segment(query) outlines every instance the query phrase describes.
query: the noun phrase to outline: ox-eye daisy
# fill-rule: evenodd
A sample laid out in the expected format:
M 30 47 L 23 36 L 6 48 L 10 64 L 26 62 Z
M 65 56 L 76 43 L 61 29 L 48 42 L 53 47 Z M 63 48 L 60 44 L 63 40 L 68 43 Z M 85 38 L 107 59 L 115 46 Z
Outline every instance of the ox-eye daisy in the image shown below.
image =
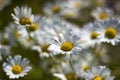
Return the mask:
M 21 7 L 21 8 L 17 6 L 18 7 L 14 8 L 14 10 L 15 14 L 11 14 L 13 18 L 14 19 L 16 24 L 22 25 L 27 26 L 25 25 L 30 25 L 33 20 L 34 16 L 33 17 L 31 8 L 27 7 L 28 6 Z
M 101 23 L 101 27 L 98 32 L 100 35 L 99 36 L 100 42 L 105 42 L 113 44 L 111 45 L 116 45 L 116 42 L 117 44 L 120 40 L 120 26 L 119 28 L 120 24 L 119 21 L 117 19 L 113 18 L 109 19 L 107 19 L 102 25 Z
M 30 68 L 32 67 L 28 66 L 29 62 L 26 58 L 21 59 L 23 58 L 19 55 L 16 55 L 16 57 L 15 55 L 13 59 L 10 55 L 8 59 L 7 57 L 7 62 L 4 62 L 3 65 L 3 69 L 6 73 L 6 75 L 8 75 L 10 79 L 14 79 L 17 78 L 22 77 L 28 73 L 26 72 L 28 72 L 32 69 Z
M 55 55 L 58 54 L 66 54 L 67 59 L 71 58 L 70 57 L 70 54 L 77 54 L 80 50 L 81 52 L 80 41 L 80 37 L 78 35 L 72 34 L 72 30 L 68 30 L 60 34 L 59 35 L 58 37 L 54 37 L 53 39 L 54 40 L 50 42 L 52 42 L 49 48 L 48 48 L 51 52 L 52 50 Z
M 61 0 L 57 0 L 53 3 L 49 2 L 45 4 L 45 5 L 44 9 L 43 9 L 46 14 L 50 16 L 55 15 L 60 16 L 61 14 L 61 6 L 64 4 L 61 4 L 65 1 L 64 0 L 60 1 Z
M 108 68 L 105 67 L 107 66 L 100 66 L 96 67 L 93 67 L 89 70 L 84 73 L 83 74 L 83 78 L 84 76 L 85 80 L 113 80 L 114 78 L 114 76 L 110 76 L 111 72 Z
M 90 23 L 85 25 L 83 29 L 82 29 L 80 33 L 82 42 L 84 42 L 83 45 L 85 47 L 90 47 L 90 46 L 94 47 L 95 45 L 95 44 L 99 43 L 98 37 L 99 35 L 100 34 L 95 31 L 99 28 L 99 24 L 101 23 L 96 22 L 94 23 Z
M 111 9 L 103 7 L 99 7 L 97 8 L 92 12 L 92 16 L 97 20 L 106 20 L 108 18 L 113 17 L 113 11 Z

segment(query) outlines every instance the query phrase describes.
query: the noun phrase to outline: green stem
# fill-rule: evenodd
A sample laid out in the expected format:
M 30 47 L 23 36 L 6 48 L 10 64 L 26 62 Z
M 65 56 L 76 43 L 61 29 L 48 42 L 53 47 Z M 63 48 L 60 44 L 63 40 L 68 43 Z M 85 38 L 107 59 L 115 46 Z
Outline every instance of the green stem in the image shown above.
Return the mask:
M 73 66 L 72 61 L 73 60 L 69 60 L 70 67 L 71 67 L 75 75 L 76 75 L 76 72 Z
M 30 34 L 30 32 L 27 26 L 24 28 L 26 28 L 29 38 L 29 39 L 33 39 Z

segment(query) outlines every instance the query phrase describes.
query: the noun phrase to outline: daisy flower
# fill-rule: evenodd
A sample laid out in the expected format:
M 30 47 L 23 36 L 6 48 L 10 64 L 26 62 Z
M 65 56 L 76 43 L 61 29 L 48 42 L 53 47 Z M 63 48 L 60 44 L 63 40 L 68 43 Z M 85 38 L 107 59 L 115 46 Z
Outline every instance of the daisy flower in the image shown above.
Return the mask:
M 53 73 L 53 77 L 54 76 L 62 80 L 73 80 L 77 77 L 76 76 L 72 68 L 71 67 L 70 63 L 68 61 L 66 62 L 62 62 L 61 64 L 63 71 L 64 72 L 57 73 L 59 72 Z M 73 67 L 74 67 L 74 66 L 73 65 Z
M 73 34 L 71 29 L 69 30 L 67 30 L 60 34 L 59 35 L 58 37 L 54 37 L 52 41 L 51 39 L 51 44 L 48 49 L 48 50 L 52 51 L 55 55 L 58 54 L 66 54 L 66 58 L 69 59 L 70 58 L 70 54 L 78 54 L 79 52 L 80 50 L 81 52 L 81 48 L 82 49 L 80 45 L 80 40 L 79 42 L 80 38 L 78 35 Z
M 61 0 L 62 1 L 56 0 L 54 3 L 48 2 L 45 4 L 44 9 L 43 9 L 46 14 L 50 16 L 55 15 L 60 16 L 61 14 L 61 7 L 64 0 L 63 1 Z
M 85 55 L 79 55 L 79 57 L 78 61 L 74 64 L 76 71 L 77 75 L 81 77 L 83 72 L 85 72 L 90 69 L 93 65 L 97 65 L 98 63 L 96 59 L 94 62 L 94 58 L 92 54 L 87 52 L 85 53 L 83 54 Z
M 120 40 L 120 27 L 119 29 L 120 24 L 118 20 L 114 18 L 109 18 L 111 19 L 107 19 L 105 22 L 101 23 L 101 26 L 98 32 L 100 34 L 99 37 L 100 42 L 105 42 L 113 44 L 111 45 L 116 45 Z
M 37 16 L 34 16 L 33 20 L 29 26 L 27 26 L 28 30 L 31 32 L 33 32 L 39 29 L 40 25 L 39 26 L 40 22 L 40 16 L 36 15 Z
M 109 18 L 113 17 L 113 11 L 111 9 L 104 7 L 100 7 L 96 8 L 92 13 L 92 16 L 97 20 L 107 20 L 105 19 Z
M 17 24 L 13 23 L 9 23 L 5 30 L 5 33 L 9 34 L 8 35 L 9 40 L 12 44 L 16 44 L 15 43 L 16 38 L 18 40 L 23 37 L 27 37 L 28 35 L 28 34 L 25 28 L 24 28 Z
M 45 18 L 38 15 L 35 15 L 33 19 L 33 20 L 29 26 L 26 26 L 26 28 L 31 37 L 34 37 L 36 34 L 38 37 L 39 33 L 40 35 L 43 30 L 44 32 L 44 28 L 47 26 L 46 19 Z M 44 34 L 43 36 L 45 36 Z
M 86 47 L 90 47 L 90 46 L 94 47 L 96 43 L 97 45 L 99 42 L 99 38 L 98 40 L 99 33 L 96 31 L 99 27 L 100 23 L 96 22 L 95 23 L 91 23 L 84 25 L 80 32 L 81 38 L 82 43 L 83 41 L 83 46 Z M 85 35 L 85 36 L 84 37 L 84 35 Z
M 27 6 L 21 7 L 21 8 L 17 6 L 18 7 L 14 8 L 14 10 L 15 14 L 11 14 L 13 18 L 14 19 L 16 24 L 23 25 L 23 26 L 30 25 L 33 20 L 34 16 L 33 14 L 32 16 L 32 12 L 31 8 L 30 8 Z
M 24 77 L 22 76 L 27 75 L 27 71 L 28 72 L 32 69 L 29 65 L 28 67 L 29 61 L 25 58 L 21 59 L 23 58 L 19 55 L 16 55 L 16 57 L 15 55 L 13 59 L 10 55 L 8 59 L 7 57 L 7 62 L 4 62 L 3 65 L 3 69 L 6 73 L 6 75 L 8 75 L 10 79 L 16 79 L 14 78 Z
M 111 72 L 108 68 L 105 67 L 107 66 L 95 66 L 97 67 L 93 67 L 89 70 L 84 73 L 83 74 L 83 78 L 85 78 L 85 80 L 113 80 L 114 78 L 114 76 L 110 76 Z

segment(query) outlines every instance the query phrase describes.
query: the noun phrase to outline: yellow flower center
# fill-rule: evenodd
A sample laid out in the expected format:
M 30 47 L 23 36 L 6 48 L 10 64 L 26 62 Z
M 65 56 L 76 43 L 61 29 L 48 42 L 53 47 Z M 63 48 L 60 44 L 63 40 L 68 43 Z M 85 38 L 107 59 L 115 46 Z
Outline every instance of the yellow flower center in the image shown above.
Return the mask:
M 100 35 L 96 32 L 92 32 L 91 35 L 91 39 L 95 39 Z
M 63 44 L 62 42 L 61 49 L 61 50 L 66 51 L 71 51 L 74 46 L 71 42 L 64 42 Z
M 104 79 L 100 76 L 96 76 L 93 80 L 102 80 Z
M 80 2 L 75 2 L 74 4 L 75 8 L 79 9 L 81 6 Z
M 14 65 L 12 69 L 12 72 L 15 74 L 20 74 L 22 71 L 22 67 L 19 65 Z
M 34 23 L 29 26 L 27 27 L 29 27 L 29 31 L 34 31 L 38 30 L 39 26 L 38 24 Z
M 68 73 L 70 74 L 66 74 L 66 76 L 67 80 L 74 80 L 75 79 L 75 75 L 72 73 Z
M 29 18 L 21 18 L 19 22 L 20 22 L 21 25 L 31 24 L 31 22 Z
M 107 28 L 105 32 L 105 37 L 110 38 L 108 39 L 112 39 L 116 37 L 117 33 L 116 29 L 111 27 L 109 28 Z
M 15 30 L 14 34 L 15 38 L 19 38 L 20 35 L 17 30 L 16 32 Z
M 90 67 L 89 65 L 85 65 L 84 67 L 83 65 L 83 70 L 86 71 L 91 68 Z
M 42 52 L 49 52 L 48 49 L 49 45 L 46 45 L 42 47 Z
M 100 13 L 99 16 L 100 19 L 104 19 L 108 18 L 108 15 L 105 13 Z
M 57 6 L 53 6 L 52 9 L 52 10 L 54 13 L 58 13 L 60 11 L 60 7 L 56 5 Z

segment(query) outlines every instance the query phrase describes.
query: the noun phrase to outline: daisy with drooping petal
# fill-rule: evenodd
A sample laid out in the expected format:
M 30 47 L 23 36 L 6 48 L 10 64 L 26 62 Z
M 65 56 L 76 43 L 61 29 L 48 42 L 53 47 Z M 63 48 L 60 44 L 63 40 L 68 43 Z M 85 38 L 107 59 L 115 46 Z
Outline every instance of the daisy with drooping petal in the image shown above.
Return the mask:
M 93 67 L 89 70 L 84 73 L 83 74 L 83 78 L 85 78 L 85 80 L 114 80 L 114 76 L 111 76 L 111 71 L 107 68 L 105 67 L 107 66 L 95 66 L 97 67 Z
M 99 7 L 97 8 L 92 12 L 92 16 L 97 20 L 107 20 L 105 19 L 109 18 L 113 17 L 113 11 L 111 9 L 103 7 Z
M 3 65 L 3 69 L 6 73 L 6 75 L 8 75 L 10 79 L 16 79 L 14 78 L 24 77 L 22 76 L 27 75 L 27 71 L 28 72 L 33 68 L 29 66 L 28 67 L 29 61 L 25 58 L 22 59 L 22 56 L 18 55 L 16 55 L 16 57 L 15 55 L 13 59 L 10 55 L 8 59 L 7 57 L 7 62 L 4 62 Z
M 120 40 L 120 29 L 119 25 L 120 27 L 120 23 L 117 19 L 113 18 L 109 18 L 111 19 L 107 19 L 105 22 L 101 23 L 101 26 L 99 30 L 98 31 L 99 35 L 100 33 L 99 38 L 100 42 L 105 42 L 113 44 L 111 45 L 116 45 Z
M 66 58 L 69 59 L 70 58 L 70 54 L 78 54 L 79 52 L 79 50 L 80 52 L 82 48 L 81 47 L 79 39 L 80 41 L 80 37 L 77 35 L 73 34 L 71 29 L 69 30 L 67 30 L 60 34 L 59 35 L 58 37 L 54 37 L 52 41 L 51 39 L 51 44 L 49 48 L 47 48 L 55 54 L 55 55 L 58 54 L 66 54 Z
M 30 25 L 33 20 L 34 16 L 33 17 L 32 12 L 31 8 L 30 8 L 27 6 L 21 7 L 21 8 L 17 6 L 18 7 L 14 8 L 14 10 L 15 14 L 11 14 L 13 18 L 14 19 L 16 24 L 23 25 L 23 26 Z

